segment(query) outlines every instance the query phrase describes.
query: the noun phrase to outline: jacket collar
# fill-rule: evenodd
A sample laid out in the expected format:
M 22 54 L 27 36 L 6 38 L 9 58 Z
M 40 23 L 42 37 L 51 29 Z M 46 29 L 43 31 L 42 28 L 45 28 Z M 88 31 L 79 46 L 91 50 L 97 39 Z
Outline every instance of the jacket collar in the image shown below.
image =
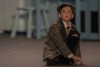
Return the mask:
M 60 17 L 57 21 L 57 23 L 58 23 L 60 27 L 64 29 L 65 27 L 63 22 L 61 18 Z M 71 25 L 72 29 L 76 29 L 75 24 L 74 26 L 71 22 Z

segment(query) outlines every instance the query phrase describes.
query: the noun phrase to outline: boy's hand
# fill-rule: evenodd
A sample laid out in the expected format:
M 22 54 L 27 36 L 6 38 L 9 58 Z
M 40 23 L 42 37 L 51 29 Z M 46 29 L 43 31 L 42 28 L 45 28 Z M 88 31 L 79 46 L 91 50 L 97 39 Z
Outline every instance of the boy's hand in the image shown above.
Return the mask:
M 78 66 L 82 64 L 84 62 L 82 62 L 80 57 L 75 55 L 71 58 L 74 59 L 74 64 Z
M 73 55 L 72 59 L 76 62 L 80 62 L 81 60 L 81 58 L 79 56 Z
M 81 61 L 78 62 L 74 61 L 74 65 L 77 65 L 78 66 L 83 64 L 83 62 Z

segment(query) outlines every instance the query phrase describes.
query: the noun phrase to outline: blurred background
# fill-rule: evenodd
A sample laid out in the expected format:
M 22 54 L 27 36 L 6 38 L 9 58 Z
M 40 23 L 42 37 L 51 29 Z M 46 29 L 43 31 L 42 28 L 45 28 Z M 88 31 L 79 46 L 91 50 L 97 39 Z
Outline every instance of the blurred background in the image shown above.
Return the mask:
M 51 24 L 55 23 L 58 17 L 58 15 L 56 11 L 57 6 L 63 3 L 67 2 L 71 3 L 75 6 L 76 10 L 75 13 L 75 17 L 72 21 L 72 23 L 76 25 L 77 28 L 81 34 L 81 40 L 80 44 L 81 46 L 82 58 L 84 62 L 84 65 L 82 66 L 88 66 L 86 67 L 93 66 L 100 66 L 100 44 L 100 0 L 0 0 L 0 67 L 34 67 L 36 66 L 41 67 L 45 67 L 45 63 L 42 60 L 43 50 L 44 42 L 48 29 Z

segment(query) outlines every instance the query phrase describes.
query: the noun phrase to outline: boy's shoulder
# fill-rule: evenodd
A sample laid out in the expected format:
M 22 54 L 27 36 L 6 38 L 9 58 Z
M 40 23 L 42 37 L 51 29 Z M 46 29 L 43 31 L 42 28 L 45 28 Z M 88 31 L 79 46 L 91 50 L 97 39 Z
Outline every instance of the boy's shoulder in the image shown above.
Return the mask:
M 58 27 L 59 24 L 56 22 L 55 22 L 49 26 L 51 27 L 49 28 L 54 28 Z

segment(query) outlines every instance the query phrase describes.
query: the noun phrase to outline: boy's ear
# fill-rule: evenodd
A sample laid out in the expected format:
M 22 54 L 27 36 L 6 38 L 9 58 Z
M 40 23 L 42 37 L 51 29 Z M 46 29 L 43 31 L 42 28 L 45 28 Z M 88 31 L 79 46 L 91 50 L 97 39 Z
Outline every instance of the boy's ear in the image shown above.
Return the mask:
M 58 13 L 59 17 L 61 17 L 60 13 L 59 15 Z
M 73 13 L 72 18 L 74 18 L 74 14 Z

